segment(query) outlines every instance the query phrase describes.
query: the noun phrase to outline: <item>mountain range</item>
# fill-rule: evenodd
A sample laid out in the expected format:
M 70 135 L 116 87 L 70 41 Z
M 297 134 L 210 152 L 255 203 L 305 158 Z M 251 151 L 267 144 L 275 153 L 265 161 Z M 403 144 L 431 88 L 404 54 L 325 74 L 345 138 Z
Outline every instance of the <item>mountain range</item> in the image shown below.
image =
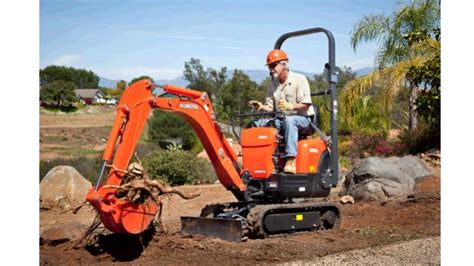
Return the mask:
M 259 84 L 265 79 L 269 76 L 269 72 L 266 70 L 242 70 L 245 74 L 249 76 L 251 80 L 255 81 Z M 180 76 L 173 79 L 154 79 L 156 84 L 172 84 L 178 86 L 184 87 L 188 85 L 188 81 L 184 79 L 184 76 Z M 114 80 L 103 77 L 98 77 L 100 78 L 99 85 L 100 87 L 115 88 L 116 84 L 119 80 Z M 354 71 L 357 77 L 366 75 L 374 70 L 373 66 L 364 68 L 358 69 Z M 302 71 L 294 70 L 296 72 L 304 75 L 309 78 L 313 79 L 313 78 L 316 73 L 311 73 Z M 233 75 L 233 70 L 227 69 L 227 75 L 228 79 L 231 79 Z

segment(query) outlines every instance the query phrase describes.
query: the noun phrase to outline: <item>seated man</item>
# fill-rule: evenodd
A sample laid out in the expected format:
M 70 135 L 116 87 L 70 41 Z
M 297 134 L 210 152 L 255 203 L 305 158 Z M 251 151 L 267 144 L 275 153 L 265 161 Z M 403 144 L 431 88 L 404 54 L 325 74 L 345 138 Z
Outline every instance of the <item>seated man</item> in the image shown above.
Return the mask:
M 309 83 L 305 76 L 289 70 L 288 57 L 283 50 L 271 50 L 267 56 L 267 63 L 273 83 L 270 87 L 264 104 L 258 101 L 251 100 L 249 104 L 254 107 L 259 111 L 272 111 L 275 100 L 279 111 L 283 111 L 287 117 L 283 121 L 283 126 L 280 122 L 276 123 L 276 127 L 280 129 L 282 125 L 285 130 L 284 135 L 286 142 L 285 154 L 286 164 L 284 168 L 284 172 L 292 173 L 296 173 L 296 166 L 295 159 L 297 151 L 298 131 L 310 126 L 310 116 L 314 116 L 315 112 L 311 100 Z M 264 126 L 268 120 L 262 119 L 256 122 L 257 126 Z

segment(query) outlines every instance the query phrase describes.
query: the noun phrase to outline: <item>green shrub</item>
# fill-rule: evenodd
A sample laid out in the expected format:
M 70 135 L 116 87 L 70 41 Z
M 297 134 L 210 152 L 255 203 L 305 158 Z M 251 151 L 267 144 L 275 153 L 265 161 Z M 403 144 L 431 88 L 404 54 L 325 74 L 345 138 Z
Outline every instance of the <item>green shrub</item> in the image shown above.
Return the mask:
M 212 183 L 216 180 L 215 171 L 210 163 L 206 160 L 202 158 L 198 158 L 191 153 L 181 150 L 160 150 L 150 154 L 143 159 L 143 163 L 146 171 L 150 176 L 151 178 L 163 180 L 164 181 L 171 185 L 195 184 Z
M 391 124 L 389 115 L 385 112 L 380 104 L 381 100 L 375 97 L 368 95 L 357 98 L 354 103 L 351 110 L 341 110 L 343 111 L 339 117 L 339 121 L 340 125 L 339 130 L 340 134 L 357 133 L 373 136 L 373 135 L 382 136 L 386 138 L 390 129 Z
M 179 141 L 184 150 L 189 150 L 195 154 L 202 152 L 203 148 L 201 143 L 193 128 L 188 123 L 188 122 L 178 115 L 173 113 L 166 112 L 159 110 L 155 110 L 152 117 L 148 121 L 148 140 L 159 145 L 164 149 L 173 141 Z
M 99 170 L 101 162 L 101 157 L 79 157 L 72 159 L 64 159 L 60 158 L 51 160 L 41 160 L 39 169 L 40 181 L 44 178 L 47 173 L 53 168 L 60 165 L 66 165 L 74 167 L 82 176 L 93 183 L 97 177 Z
M 135 148 L 135 152 L 137 155 L 139 159 L 144 158 L 148 155 L 158 150 L 159 150 L 163 149 L 157 144 L 153 143 L 138 143 Z
M 432 126 L 420 121 L 418 127 L 415 131 L 410 134 L 406 129 L 402 130 L 399 136 L 400 142 L 405 144 L 407 151 L 411 154 L 417 154 L 426 151 L 430 149 L 440 149 L 441 140 L 440 137 L 440 129 Z

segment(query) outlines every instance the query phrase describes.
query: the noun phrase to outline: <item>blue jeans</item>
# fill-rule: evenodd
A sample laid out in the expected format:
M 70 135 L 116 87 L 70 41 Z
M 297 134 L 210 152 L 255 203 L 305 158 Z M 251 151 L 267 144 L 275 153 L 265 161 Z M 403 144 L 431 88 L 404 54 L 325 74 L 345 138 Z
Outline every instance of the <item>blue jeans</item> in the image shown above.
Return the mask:
M 284 157 L 296 157 L 297 152 L 298 132 L 300 130 L 310 126 L 309 118 L 303 116 L 295 115 L 289 115 L 291 116 L 286 116 L 284 120 L 277 119 L 275 122 L 275 125 L 278 130 L 280 130 L 283 124 L 284 130 L 284 136 L 286 141 L 286 145 L 285 150 L 286 153 Z M 267 123 L 268 123 L 270 119 L 260 119 L 254 122 L 259 127 L 265 127 Z

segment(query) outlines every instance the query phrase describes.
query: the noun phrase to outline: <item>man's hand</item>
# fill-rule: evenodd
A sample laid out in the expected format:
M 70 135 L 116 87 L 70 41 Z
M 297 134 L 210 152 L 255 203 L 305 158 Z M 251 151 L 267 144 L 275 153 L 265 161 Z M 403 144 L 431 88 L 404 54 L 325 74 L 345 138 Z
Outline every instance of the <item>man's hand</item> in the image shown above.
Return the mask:
M 278 101 L 278 108 L 283 111 L 290 111 L 294 109 L 294 108 L 293 104 L 292 104 L 288 102 L 283 99 L 282 99 Z
M 262 108 L 263 104 L 261 102 L 254 100 L 252 100 L 248 102 L 248 104 L 251 108 L 252 107 L 258 111 L 262 110 Z

